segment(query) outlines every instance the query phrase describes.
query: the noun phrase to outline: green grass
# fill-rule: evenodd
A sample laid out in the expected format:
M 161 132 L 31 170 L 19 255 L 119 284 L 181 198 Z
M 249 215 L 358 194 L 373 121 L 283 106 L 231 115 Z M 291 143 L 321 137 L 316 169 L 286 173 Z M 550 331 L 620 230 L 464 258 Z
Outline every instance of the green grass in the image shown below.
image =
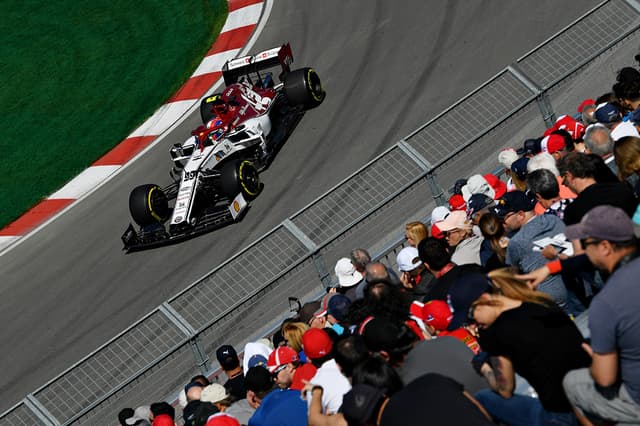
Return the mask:
M 190 76 L 214 41 L 226 19 L 226 0 L 77 0 L 73 1 L 5 0 L 0 5 L 0 75 L 2 79 L 0 96 L 0 228 L 17 218 L 25 211 L 56 190 L 120 142 L 170 97 Z

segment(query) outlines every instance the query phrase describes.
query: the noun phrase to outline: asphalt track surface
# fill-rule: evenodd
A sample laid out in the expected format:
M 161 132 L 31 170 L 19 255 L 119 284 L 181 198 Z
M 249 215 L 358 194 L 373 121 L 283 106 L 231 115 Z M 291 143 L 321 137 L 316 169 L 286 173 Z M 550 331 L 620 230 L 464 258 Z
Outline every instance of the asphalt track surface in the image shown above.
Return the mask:
M 568 1 L 549 0 L 541 1 L 418 0 L 393 2 L 386 0 L 328 0 L 316 1 L 276 0 L 266 26 L 252 50 L 257 51 L 291 41 L 296 67 L 313 66 L 321 77 L 328 97 L 322 106 L 308 113 L 262 178 L 266 187 L 242 222 L 177 245 L 126 255 L 121 250 L 120 236 L 130 221 L 127 205 L 129 192 L 136 184 L 149 183 L 168 184 L 170 164 L 168 147 L 183 140 L 199 123 L 197 115 L 191 116 L 153 149 L 81 203 L 0 258 L 0 320 L 3 330 L 0 340 L 0 411 L 3 411 L 108 340 L 155 307 L 252 242 L 422 124 L 597 4 L 598 0 Z

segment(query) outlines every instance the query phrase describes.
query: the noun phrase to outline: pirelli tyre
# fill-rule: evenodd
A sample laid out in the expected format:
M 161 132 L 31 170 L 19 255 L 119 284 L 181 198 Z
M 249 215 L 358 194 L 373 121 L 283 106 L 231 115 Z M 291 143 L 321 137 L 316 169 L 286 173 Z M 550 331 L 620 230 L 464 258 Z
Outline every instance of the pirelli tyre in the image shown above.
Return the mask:
M 168 219 L 170 210 L 168 204 L 168 200 L 165 193 L 158 185 L 151 184 L 147 184 L 136 187 L 131 191 L 129 199 L 129 207 L 132 218 L 139 226 L 144 227 L 156 223 L 162 223 Z
M 238 159 L 230 161 L 222 166 L 220 180 L 220 188 L 222 193 L 231 199 L 240 193 L 248 200 L 255 198 L 259 193 L 261 189 L 261 185 L 258 171 L 251 161 Z
M 285 75 L 284 90 L 290 105 L 294 106 L 301 105 L 306 109 L 311 109 L 320 105 L 324 100 L 326 93 L 322 88 L 321 80 L 315 70 L 308 68 L 297 69 Z
M 207 97 L 202 100 L 200 106 L 200 112 L 203 124 L 205 124 L 215 117 L 215 113 L 212 110 L 212 104 L 221 98 L 221 94 L 214 94 Z

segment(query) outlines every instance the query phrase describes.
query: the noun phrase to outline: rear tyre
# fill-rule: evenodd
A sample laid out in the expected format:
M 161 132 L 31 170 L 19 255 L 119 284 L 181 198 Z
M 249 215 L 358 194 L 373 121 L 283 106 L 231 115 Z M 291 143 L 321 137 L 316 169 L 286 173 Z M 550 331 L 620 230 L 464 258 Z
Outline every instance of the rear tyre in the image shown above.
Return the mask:
M 135 187 L 130 194 L 129 201 L 129 207 L 132 218 L 139 226 L 144 227 L 156 223 L 161 223 L 167 220 L 169 215 L 169 211 L 168 200 L 165 193 L 158 185 L 150 184 Z
M 255 198 L 259 194 L 261 187 L 258 171 L 252 162 L 245 160 L 233 160 L 223 165 L 221 169 L 220 188 L 222 193 L 231 199 L 241 193 L 248 200 Z
M 214 94 L 207 97 L 202 100 L 200 106 L 200 112 L 203 124 L 207 123 L 217 115 L 212 111 L 212 103 L 221 98 L 221 94 Z
M 306 109 L 311 109 L 316 107 L 322 103 L 326 95 L 322 87 L 320 79 L 317 73 L 311 68 L 307 67 L 290 72 L 285 76 L 284 87 L 284 91 L 291 106 L 296 106 L 301 105 Z

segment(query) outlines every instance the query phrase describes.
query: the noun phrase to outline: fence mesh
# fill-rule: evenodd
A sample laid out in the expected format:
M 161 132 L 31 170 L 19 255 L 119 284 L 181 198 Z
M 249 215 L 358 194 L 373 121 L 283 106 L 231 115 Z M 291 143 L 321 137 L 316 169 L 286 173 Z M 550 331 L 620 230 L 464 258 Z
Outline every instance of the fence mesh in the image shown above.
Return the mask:
M 309 251 L 287 230 L 281 226 L 197 283 L 185 292 L 171 300 L 169 304 L 185 318 L 196 330 L 206 326 L 225 313 L 228 309 L 244 299 L 262 284 L 271 282 L 275 277 L 305 256 Z M 228 312 L 233 316 L 235 312 Z
M 543 88 L 547 88 L 584 63 L 585 59 L 597 53 L 602 48 L 614 42 L 622 35 L 640 22 L 638 12 L 623 0 L 614 0 L 600 6 L 595 12 L 588 15 L 563 31 L 537 49 L 521 58 L 517 61 L 519 68 L 531 79 Z
M 57 419 L 64 420 L 71 418 L 95 401 L 103 397 L 109 392 L 140 372 L 182 342 L 186 337 L 163 315 L 157 310 L 132 328 L 60 376 L 33 394 L 47 410 Z
M 416 176 L 421 174 L 422 170 L 416 162 L 412 160 L 400 148 L 394 147 L 329 193 L 317 200 L 292 218 L 293 223 L 315 242 L 319 244 L 327 240 L 348 227 L 353 223 L 365 215 L 410 182 Z

